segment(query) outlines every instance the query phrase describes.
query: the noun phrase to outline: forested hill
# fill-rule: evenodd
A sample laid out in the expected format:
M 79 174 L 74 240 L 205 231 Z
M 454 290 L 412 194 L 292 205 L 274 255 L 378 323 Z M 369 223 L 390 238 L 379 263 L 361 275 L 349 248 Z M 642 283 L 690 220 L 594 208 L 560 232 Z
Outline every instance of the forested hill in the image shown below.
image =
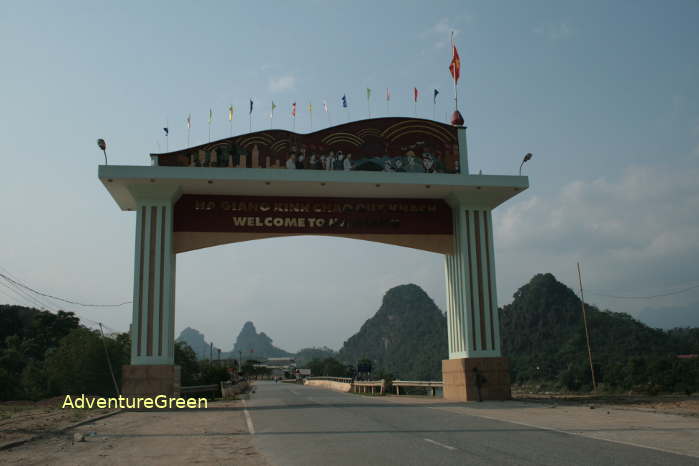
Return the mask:
M 187 326 L 180 334 L 176 341 L 183 342 L 187 344 L 194 352 L 198 359 L 208 359 L 212 357 L 215 359 L 218 357 L 218 348 L 215 346 L 211 347 L 210 342 L 206 342 L 204 335 L 197 330 Z
M 501 318 L 504 355 L 510 358 L 514 383 L 546 382 L 562 388 L 575 390 L 590 388 L 591 380 L 580 301 L 576 294 L 549 274 L 538 274 L 515 293 L 513 302 L 501 309 Z M 654 386 L 658 390 L 686 390 L 687 385 L 696 385 L 697 362 L 678 360 L 677 354 L 699 353 L 699 328 L 667 331 L 650 328 L 626 314 L 600 310 L 593 306 L 586 305 L 592 350 L 598 381 L 610 388 L 625 389 L 647 389 Z
M 339 357 L 344 363 L 355 365 L 358 360 L 366 358 L 374 361 L 374 373 L 382 371 L 403 379 L 422 380 L 441 380 L 441 361 L 448 357 L 446 318 L 430 297 L 418 285 L 408 284 L 395 287 L 386 292 L 381 306 L 374 316 L 367 320 L 356 334 L 346 341 L 339 353 Z
M 232 352 L 230 353 L 231 357 L 238 357 L 240 351 L 243 357 L 247 359 L 263 360 L 267 358 L 280 357 L 289 357 L 294 355 L 277 347 L 272 344 L 273 340 L 263 332 L 257 333 L 254 324 L 248 320 L 244 325 L 235 341 Z

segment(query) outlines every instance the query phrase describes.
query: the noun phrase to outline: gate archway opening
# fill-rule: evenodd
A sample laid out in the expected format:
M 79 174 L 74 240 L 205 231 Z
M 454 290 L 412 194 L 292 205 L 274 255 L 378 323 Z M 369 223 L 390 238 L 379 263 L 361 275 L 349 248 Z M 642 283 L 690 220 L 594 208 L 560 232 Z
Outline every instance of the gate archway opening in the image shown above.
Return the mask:
M 528 187 L 527 176 L 469 175 L 465 128 L 412 118 L 378 118 L 337 126 L 305 135 L 277 129 L 238 136 L 166 154 L 151 154 L 152 166 L 99 166 L 99 177 L 122 210 L 136 212 L 131 365 L 123 367 L 123 394 L 136 396 L 179 393 L 179 372 L 174 363 L 174 338 L 176 254 L 217 245 L 274 237 L 302 235 L 336 236 L 404 246 L 445 254 L 449 359 L 442 361 L 444 397 L 451 400 L 506 399 L 510 397 L 509 367 L 501 353 L 496 286 L 492 219 L 491 210 Z

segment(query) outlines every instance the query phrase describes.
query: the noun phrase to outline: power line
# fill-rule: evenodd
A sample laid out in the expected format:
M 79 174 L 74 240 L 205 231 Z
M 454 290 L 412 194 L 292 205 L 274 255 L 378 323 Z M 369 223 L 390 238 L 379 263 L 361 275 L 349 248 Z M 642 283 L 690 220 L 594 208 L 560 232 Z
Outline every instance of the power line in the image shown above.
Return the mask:
M 20 301 L 27 303 L 31 307 L 36 307 L 43 310 L 49 310 L 49 306 L 39 300 L 33 296 L 27 293 L 23 290 L 15 286 L 10 283 L 0 282 L 0 284 L 6 288 L 20 298 Z
M 646 296 L 622 296 L 610 295 L 592 292 L 588 291 L 588 293 L 593 295 L 610 298 L 619 299 L 649 299 L 668 296 L 679 294 L 695 289 L 699 288 L 699 284 L 698 284 L 691 287 L 680 290 L 675 291 L 656 295 Z
M 132 301 L 128 301 L 117 304 L 89 304 L 78 302 L 71 300 L 62 298 L 38 291 L 26 285 L 11 278 L 4 274 L 0 273 L 0 277 L 13 284 L 29 291 L 38 295 L 53 299 L 64 302 L 70 304 L 82 306 L 87 307 L 119 307 L 128 304 L 132 303 Z

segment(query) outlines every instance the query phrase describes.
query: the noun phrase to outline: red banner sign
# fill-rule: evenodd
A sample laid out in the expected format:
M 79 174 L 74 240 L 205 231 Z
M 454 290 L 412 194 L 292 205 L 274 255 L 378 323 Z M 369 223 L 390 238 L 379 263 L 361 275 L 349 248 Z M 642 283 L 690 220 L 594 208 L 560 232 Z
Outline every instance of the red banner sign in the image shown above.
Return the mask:
M 257 197 L 214 195 L 186 195 L 180 198 L 174 207 L 174 232 L 219 232 L 309 234 L 389 234 L 393 235 L 440 234 L 451 235 L 453 231 L 451 209 L 443 200 L 425 199 L 372 199 L 338 198 L 272 197 Z

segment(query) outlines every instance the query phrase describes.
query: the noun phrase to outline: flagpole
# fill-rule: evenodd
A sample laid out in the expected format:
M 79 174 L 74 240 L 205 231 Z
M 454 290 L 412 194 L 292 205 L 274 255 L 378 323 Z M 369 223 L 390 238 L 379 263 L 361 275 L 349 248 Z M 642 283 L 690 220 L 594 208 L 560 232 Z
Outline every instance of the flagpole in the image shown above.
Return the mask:
M 187 124 L 187 147 L 190 147 L 190 143 L 191 125 L 191 114 L 188 115 Z
M 309 104 L 310 123 L 310 130 L 314 129 L 313 128 L 312 112 L 312 108 L 310 103 Z
M 229 115 L 230 133 L 231 138 L 233 134 L 232 122 L 233 114 L 232 115 L 233 109 L 232 103 L 229 109 Z
M 250 112 L 249 115 L 249 132 L 252 132 L 252 112 Z
M 169 122 L 166 118 L 166 128 L 168 129 L 166 132 L 166 152 L 170 151 L 169 150 Z

